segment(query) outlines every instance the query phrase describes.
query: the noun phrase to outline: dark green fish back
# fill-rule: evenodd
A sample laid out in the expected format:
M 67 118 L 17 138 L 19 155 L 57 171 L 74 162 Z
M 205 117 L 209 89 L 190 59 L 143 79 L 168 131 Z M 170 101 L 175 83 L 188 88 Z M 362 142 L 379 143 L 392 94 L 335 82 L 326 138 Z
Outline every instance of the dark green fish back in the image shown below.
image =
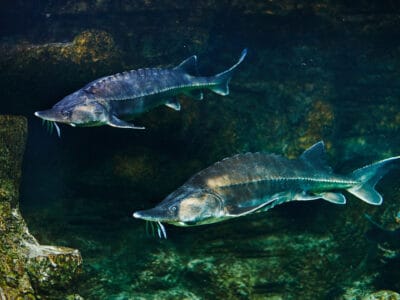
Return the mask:
M 124 100 L 133 99 L 156 94 L 163 92 L 166 92 L 172 89 L 188 85 L 191 83 L 190 76 L 188 75 L 180 69 L 172 69 L 146 68 L 119 73 L 98 79 L 86 85 L 83 89 L 86 92 L 104 100 Z
M 301 160 L 290 160 L 280 155 L 260 153 L 247 153 L 227 158 L 220 161 L 198 173 L 191 178 L 187 183 L 204 186 L 209 184 L 211 180 L 215 179 L 215 185 L 217 180 L 223 185 L 233 185 L 251 182 L 255 182 L 273 179 L 281 179 L 306 176 L 310 167 Z

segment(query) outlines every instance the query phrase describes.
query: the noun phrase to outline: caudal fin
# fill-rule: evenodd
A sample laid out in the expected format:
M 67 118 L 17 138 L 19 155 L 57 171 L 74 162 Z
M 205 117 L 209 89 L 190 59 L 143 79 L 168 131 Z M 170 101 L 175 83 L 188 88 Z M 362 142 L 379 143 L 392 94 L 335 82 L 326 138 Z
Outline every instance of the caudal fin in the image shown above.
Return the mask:
M 382 197 L 374 188 L 377 182 L 390 170 L 393 165 L 392 163 L 400 159 L 400 156 L 396 156 L 375 163 L 353 171 L 352 176 L 356 181 L 361 183 L 347 190 L 349 192 L 360 199 L 370 204 L 375 205 L 380 205 L 383 201 Z
M 209 89 L 217 94 L 222 95 L 224 96 L 229 94 L 229 86 L 228 86 L 234 71 L 237 67 L 244 59 L 247 54 L 247 49 L 244 49 L 242 52 L 238 62 L 229 69 L 225 71 L 214 76 L 213 81 L 213 85 L 210 86 Z

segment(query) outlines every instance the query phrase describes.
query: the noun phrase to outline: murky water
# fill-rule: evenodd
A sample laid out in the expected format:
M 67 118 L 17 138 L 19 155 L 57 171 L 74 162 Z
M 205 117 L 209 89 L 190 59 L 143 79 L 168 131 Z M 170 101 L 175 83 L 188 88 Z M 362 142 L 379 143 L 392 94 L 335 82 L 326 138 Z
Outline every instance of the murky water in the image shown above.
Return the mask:
M 367 239 L 365 235 L 372 225 L 363 215 L 367 214 L 388 229 L 399 228 L 395 217 L 399 210 L 400 183 L 398 170 L 391 171 L 377 186 L 385 199 L 381 207 L 370 206 L 347 194 L 348 204 L 340 206 L 321 201 L 285 204 L 265 213 L 207 226 L 182 228 L 166 225 L 168 240 L 163 240 L 146 235 L 145 222 L 131 218 L 134 211 L 153 207 L 196 172 L 221 159 L 238 153 L 264 151 L 295 158 L 305 149 L 319 140 L 325 140 L 331 164 L 335 171 L 344 174 L 373 161 L 400 154 L 400 71 L 400 36 L 397 4 L 391 3 L 366 5 L 363 10 L 331 2 L 295 7 L 289 3 L 275 4 L 196 4 L 194 9 L 174 3 L 147 3 L 144 7 L 78 2 L 74 5 L 68 2 L 61 4 L 46 4 L 24 8 L 25 20 L 17 5 L 6 8 L 14 15 L 3 19 L 2 42 L 2 96 L 0 112 L 26 115 L 29 120 L 29 134 L 24 163 L 21 191 L 21 209 L 31 230 L 42 244 L 56 244 L 80 249 L 84 260 L 83 273 L 78 281 L 67 289 L 67 294 L 76 293 L 87 299 L 355 299 L 383 289 L 399 290 L 399 251 Z M 61 125 L 61 138 L 47 132 L 32 112 L 47 108 L 90 81 L 102 76 L 130 69 L 173 66 L 193 54 L 198 55 L 199 73 L 208 75 L 223 71 L 238 59 L 241 49 L 249 48 L 248 56 L 232 78 L 230 95 L 223 97 L 206 91 L 203 102 L 184 96 L 178 97 L 182 107 L 180 113 L 162 106 L 137 118 L 134 124 L 146 126 L 146 131 L 117 129 L 109 127 L 77 128 Z

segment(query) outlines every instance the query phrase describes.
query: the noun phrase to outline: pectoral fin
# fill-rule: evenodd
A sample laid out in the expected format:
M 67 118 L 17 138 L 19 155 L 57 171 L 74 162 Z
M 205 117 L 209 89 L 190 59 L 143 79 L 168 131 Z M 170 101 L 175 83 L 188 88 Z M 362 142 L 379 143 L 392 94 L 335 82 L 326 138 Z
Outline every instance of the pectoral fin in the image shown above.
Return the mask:
M 226 215 L 226 216 L 233 217 L 238 217 L 246 215 L 256 211 L 266 205 L 265 203 L 262 204 L 257 206 L 239 207 L 227 207 L 228 212 Z
M 120 128 L 138 129 L 142 130 L 146 128 L 144 127 L 138 127 L 132 124 L 117 118 L 116 116 L 112 116 L 107 123 L 109 125 L 113 127 Z
M 175 99 L 171 100 L 170 100 L 165 103 L 166 106 L 173 109 L 177 111 L 180 111 L 181 107 L 180 103 Z
M 251 205 L 228 205 L 227 208 L 227 212 L 226 216 L 231 217 L 238 217 L 242 216 L 258 211 L 266 211 L 272 208 L 277 205 L 281 204 L 289 200 L 291 198 L 288 198 L 286 193 L 280 193 L 276 194 L 270 198 L 264 201 L 260 204 L 259 201 L 257 204 Z

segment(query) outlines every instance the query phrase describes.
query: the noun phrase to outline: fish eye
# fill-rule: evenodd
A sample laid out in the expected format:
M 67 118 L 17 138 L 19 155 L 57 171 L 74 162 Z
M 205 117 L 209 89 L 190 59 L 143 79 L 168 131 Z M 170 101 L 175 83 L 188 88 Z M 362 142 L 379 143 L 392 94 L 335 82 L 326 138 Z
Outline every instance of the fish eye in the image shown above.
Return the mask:
M 177 210 L 177 206 L 173 205 L 175 206 L 171 206 L 170 209 L 169 207 L 170 211 L 175 212 Z

